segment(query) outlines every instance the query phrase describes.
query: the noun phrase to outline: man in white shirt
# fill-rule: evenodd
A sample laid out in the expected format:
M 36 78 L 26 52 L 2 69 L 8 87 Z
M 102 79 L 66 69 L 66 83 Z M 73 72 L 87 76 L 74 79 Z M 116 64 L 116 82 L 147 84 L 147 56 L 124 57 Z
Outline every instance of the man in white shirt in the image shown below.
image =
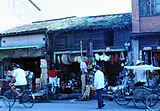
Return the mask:
M 137 86 L 142 86 L 146 84 L 147 82 L 146 71 L 144 70 L 137 69 L 139 70 L 134 70 L 133 73 L 135 74 L 134 81 L 134 85 Z M 143 63 L 143 62 L 139 60 L 138 59 L 136 65 L 139 66 L 137 65 L 142 65 Z
M 96 109 L 100 109 L 105 106 L 105 103 L 103 102 L 102 93 L 103 88 L 105 87 L 104 82 L 104 74 L 100 69 L 102 68 L 98 65 L 96 65 L 94 69 L 95 72 L 96 70 L 94 78 L 94 87 L 96 90 L 98 102 L 98 108 Z
M 18 96 L 21 96 L 20 92 L 19 92 L 15 89 L 19 87 L 20 88 L 21 88 L 27 85 L 26 75 L 24 70 L 20 68 L 19 64 L 15 64 L 13 67 L 14 73 L 13 71 L 12 78 L 12 79 L 10 83 L 8 84 L 13 87 L 11 87 L 11 90 L 18 94 Z M 12 86 L 13 83 L 15 85 Z

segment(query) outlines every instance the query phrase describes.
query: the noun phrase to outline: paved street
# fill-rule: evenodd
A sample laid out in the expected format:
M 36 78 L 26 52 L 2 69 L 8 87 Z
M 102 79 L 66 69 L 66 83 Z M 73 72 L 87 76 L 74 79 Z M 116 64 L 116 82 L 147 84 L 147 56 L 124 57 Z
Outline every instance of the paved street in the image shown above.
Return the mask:
M 99 110 L 104 111 L 150 111 L 147 109 L 144 110 L 135 108 L 133 103 L 132 101 L 129 105 L 125 106 L 121 106 L 117 105 L 114 101 L 111 101 L 105 100 L 106 105 L 104 109 L 96 109 L 97 105 L 97 101 L 95 100 L 87 101 L 83 101 L 67 100 L 53 100 L 53 101 L 42 103 L 35 103 L 34 107 L 30 109 L 24 108 L 25 107 L 21 104 L 17 103 L 13 106 L 11 111 L 95 111 Z

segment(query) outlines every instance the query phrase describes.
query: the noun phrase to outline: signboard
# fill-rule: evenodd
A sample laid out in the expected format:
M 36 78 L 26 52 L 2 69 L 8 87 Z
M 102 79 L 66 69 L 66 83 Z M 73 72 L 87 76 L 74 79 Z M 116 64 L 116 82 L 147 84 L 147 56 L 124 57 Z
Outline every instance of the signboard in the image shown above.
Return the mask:
M 152 50 L 152 47 L 144 47 L 143 50 Z

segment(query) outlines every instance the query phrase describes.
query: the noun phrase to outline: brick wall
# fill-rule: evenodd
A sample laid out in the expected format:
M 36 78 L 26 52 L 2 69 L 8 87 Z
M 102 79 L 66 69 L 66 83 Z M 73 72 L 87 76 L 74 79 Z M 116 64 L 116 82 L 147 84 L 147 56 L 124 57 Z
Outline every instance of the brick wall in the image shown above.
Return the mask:
M 132 32 L 139 32 L 140 30 L 140 28 L 139 25 L 140 27 L 139 23 L 140 19 L 139 21 L 139 0 L 132 0 Z
M 132 0 L 132 32 L 147 32 L 160 31 L 160 21 L 159 23 L 160 19 L 160 16 L 156 16 L 144 17 L 139 18 L 139 0 Z
M 154 16 L 152 17 L 144 17 L 139 20 L 141 20 L 140 24 L 141 30 L 141 32 L 146 32 L 150 31 L 151 32 L 160 31 L 160 21 L 159 23 L 160 19 L 160 16 Z

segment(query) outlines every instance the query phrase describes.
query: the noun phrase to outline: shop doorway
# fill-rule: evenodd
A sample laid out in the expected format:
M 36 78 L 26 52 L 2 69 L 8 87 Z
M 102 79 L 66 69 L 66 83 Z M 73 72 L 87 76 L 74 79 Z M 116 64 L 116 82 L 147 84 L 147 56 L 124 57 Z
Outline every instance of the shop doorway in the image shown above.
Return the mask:
M 40 63 L 40 59 L 42 58 L 19 58 L 15 59 L 11 59 L 11 63 L 16 63 L 20 64 L 21 68 L 25 70 L 25 71 L 29 71 L 33 72 L 36 78 L 39 78 L 41 73 Z

